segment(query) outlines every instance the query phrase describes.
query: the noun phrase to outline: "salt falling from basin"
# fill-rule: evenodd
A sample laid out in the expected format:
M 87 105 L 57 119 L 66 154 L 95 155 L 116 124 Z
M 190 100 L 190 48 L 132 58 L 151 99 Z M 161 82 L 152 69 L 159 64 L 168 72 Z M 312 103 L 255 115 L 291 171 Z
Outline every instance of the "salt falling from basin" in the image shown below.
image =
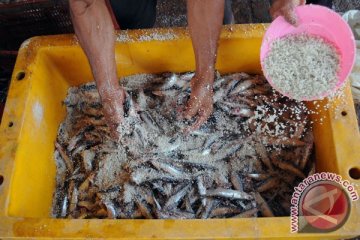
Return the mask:
M 339 70 L 339 55 L 336 49 L 322 38 L 305 34 L 293 35 L 275 40 L 271 45 L 271 49 L 264 61 L 264 65 L 266 74 L 270 78 L 277 89 L 295 99 L 300 100 L 319 98 L 323 97 L 325 93 L 327 93 L 334 89 L 338 80 L 337 74 Z

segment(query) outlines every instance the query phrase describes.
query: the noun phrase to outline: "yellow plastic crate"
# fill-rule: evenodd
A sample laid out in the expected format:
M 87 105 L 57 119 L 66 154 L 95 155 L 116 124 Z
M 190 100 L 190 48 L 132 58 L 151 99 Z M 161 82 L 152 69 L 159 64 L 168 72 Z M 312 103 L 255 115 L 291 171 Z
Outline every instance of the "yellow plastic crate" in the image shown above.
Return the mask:
M 352 211 L 346 224 L 339 230 L 326 234 L 290 234 L 290 217 L 235 219 L 193 220 L 88 220 L 54 219 L 50 217 L 55 181 L 54 143 L 59 125 L 67 112 L 61 102 L 65 98 L 68 87 L 93 80 L 86 57 L 72 34 L 63 36 L 35 37 L 25 42 L 20 49 L 13 75 L 0 131 L 0 176 L 4 177 L 0 190 L 0 238 L 24 237 L 45 238 L 53 237 L 66 238 L 160 238 L 164 239 L 255 238 L 344 238 L 360 235 L 360 201 L 352 202 Z M 194 57 L 191 42 L 185 29 L 157 30 L 122 32 L 117 39 L 128 39 L 116 43 L 116 58 L 119 76 L 141 73 L 151 73 L 167 71 L 180 72 L 194 70 Z M 328 171 L 338 173 L 355 184 L 358 191 L 360 181 L 349 178 L 349 168 L 360 167 L 360 139 L 349 85 L 345 90 L 347 104 L 333 103 L 341 110 L 324 110 L 322 116 L 326 117 L 323 124 L 314 123 L 317 171 Z M 241 71 L 252 73 L 261 73 L 259 58 L 260 45 L 267 25 L 240 25 L 223 28 L 218 54 L 217 69 L 223 73 Z M 346 116 L 341 115 L 342 110 L 346 112 Z

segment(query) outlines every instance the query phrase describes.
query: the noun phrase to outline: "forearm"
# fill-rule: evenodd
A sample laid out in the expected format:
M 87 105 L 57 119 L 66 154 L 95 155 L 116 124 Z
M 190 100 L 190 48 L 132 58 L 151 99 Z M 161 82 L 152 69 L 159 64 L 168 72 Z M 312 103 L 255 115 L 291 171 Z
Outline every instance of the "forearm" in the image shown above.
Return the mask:
M 221 30 L 224 12 L 224 0 L 187 0 L 189 28 L 195 55 L 196 63 L 196 74 L 200 76 L 209 76 L 214 74 L 215 65 L 218 41 Z M 213 78 L 204 78 L 209 80 L 213 82 Z
M 120 89 L 117 79 L 115 59 L 115 48 L 114 29 L 112 21 L 104 0 L 70 0 L 70 8 L 75 32 L 84 51 L 87 56 L 101 97 L 107 97 Z

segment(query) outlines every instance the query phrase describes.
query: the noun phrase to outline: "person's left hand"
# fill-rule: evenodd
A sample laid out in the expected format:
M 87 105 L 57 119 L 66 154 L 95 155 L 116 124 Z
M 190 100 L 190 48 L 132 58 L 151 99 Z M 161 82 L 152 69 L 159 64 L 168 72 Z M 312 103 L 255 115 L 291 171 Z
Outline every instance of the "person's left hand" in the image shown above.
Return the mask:
M 270 9 L 270 13 L 273 19 L 274 19 L 279 16 L 283 16 L 289 23 L 296 26 L 298 24 L 297 19 L 297 17 L 294 10 L 296 6 L 303 5 L 306 3 L 306 0 L 275 0 L 272 5 Z
M 195 74 L 191 81 L 191 93 L 190 98 L 185 109 L 184 117 L 189 120 L 194 117 L 197 117 L 196 122 L 185 131 L 190 132 L 197 129 L 208 119 L 211 114 L 213 110 L 213 92 L 214 72 L 211 72 L 207 74 Z

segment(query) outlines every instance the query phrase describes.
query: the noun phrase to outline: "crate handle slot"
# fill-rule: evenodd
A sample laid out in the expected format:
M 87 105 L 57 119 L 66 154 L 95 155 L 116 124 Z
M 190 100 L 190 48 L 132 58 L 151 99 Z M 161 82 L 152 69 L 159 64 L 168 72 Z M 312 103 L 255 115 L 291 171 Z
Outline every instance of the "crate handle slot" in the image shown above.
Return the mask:
M 24 79 L 26 75 L 24 71 L 20 71 L 22 72 L 17 73 L 16 77 L 17 81 L 18 79 L 19 81 Z
M 360 168 L 356 167 L 352 167 L 354 168 L 350 168 L 349 173 L 349 174 L 352 179 L 359 180 L 360 178 Z

